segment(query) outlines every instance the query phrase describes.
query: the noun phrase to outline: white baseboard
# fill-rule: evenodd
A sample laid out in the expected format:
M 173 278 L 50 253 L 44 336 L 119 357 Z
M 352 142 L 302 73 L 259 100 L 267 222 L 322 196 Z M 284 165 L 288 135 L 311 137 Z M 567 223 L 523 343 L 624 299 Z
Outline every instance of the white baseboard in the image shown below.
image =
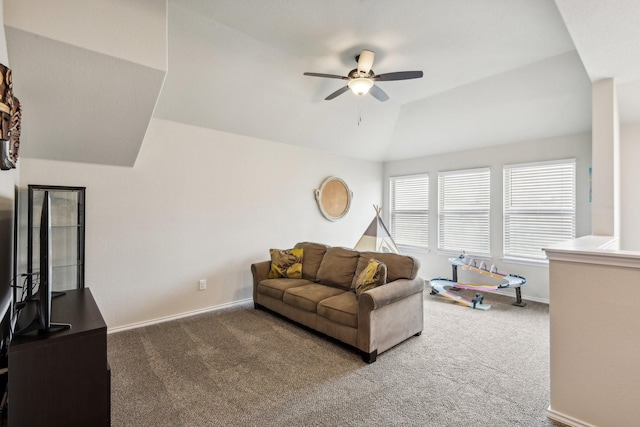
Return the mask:
M 254 300 L 251 298 L 246 299 L 209 307 L 159 318 L 149 320 L 116 327 L 112 328 L 108 328 L 107 333 L 109 334 L 143 327 L 179 319 L 205 313 L 231 307 L 245 304 Z
M 553 410 L 550 405 L 547 410 L 547 417 L 555 421 L 557 421 L 572 427 L 596 427 L 595 425 L 582 421 L 562 413 Z
M 251 298 L 241 300 L 191 311 L 154 319 L 111 328 L 108 328 L 107 333 L 109 334 L 138 328 L 152 325 L 183 318 L 205 313 L 235 306 L 244 304 L 252 301 L 252 298 Z M 548 304 L 550 301 L 540 298 L 522 295 L 523 300 L 531 301 Z M 514 296 L 512 292 L 506 291 L 495 291 L 494 293 L 510 297 Z

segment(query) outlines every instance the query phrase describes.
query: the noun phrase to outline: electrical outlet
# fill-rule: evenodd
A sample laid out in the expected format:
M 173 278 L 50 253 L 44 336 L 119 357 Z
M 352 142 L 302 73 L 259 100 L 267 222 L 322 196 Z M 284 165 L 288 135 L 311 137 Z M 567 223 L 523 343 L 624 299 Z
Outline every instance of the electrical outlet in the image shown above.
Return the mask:
M 199 282 L 199 290 L 206 290 L 207 288 L 207 283 L 206 279 L 201 279 Z

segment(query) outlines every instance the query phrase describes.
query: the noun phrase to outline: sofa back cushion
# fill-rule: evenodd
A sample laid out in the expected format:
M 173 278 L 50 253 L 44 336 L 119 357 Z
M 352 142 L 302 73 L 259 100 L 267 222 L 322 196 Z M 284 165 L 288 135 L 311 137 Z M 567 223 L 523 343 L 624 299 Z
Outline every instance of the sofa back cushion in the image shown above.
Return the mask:
M 317 282 L 324 284 L 341 288 L 347 290 L 351 289 L 354 279 L 355 273 L 360 257 L 360 253 L 354 250 L 340 247 L 329 247 L 326 251 L 317 273 Z
M 300 242 L 295 245 L 295 248 L 302 248 L 304 253 L 304 258 L 302 264 L 302 278 L 307 280 L 316 281 L 317 273 L 328 246 L 323 244 L 308 242 Z
M 415 258 L 411 256 L 392 253 L 368 252 L 361 252 L 355 274 L 355 277 L 365 269 L 370 259 L 373 258 L 380 261 L 386 265 L 387 269 L 387 282 L 391 282 L 400 279 L 413 279 L 417 276 L 420 265 L 419 261 Z M 354 277 L 352 289 L 355 289 L 355 279 Z

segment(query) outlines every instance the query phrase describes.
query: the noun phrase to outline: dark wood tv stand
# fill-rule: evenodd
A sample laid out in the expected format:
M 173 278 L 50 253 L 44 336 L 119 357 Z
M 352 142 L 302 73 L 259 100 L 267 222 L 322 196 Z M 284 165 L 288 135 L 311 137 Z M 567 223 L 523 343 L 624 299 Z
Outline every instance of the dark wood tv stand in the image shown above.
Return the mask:
M 71 324 L 71 329 L 53 332 L 47 335 L 30 334 L 14 337 L 8 350 L 9 382 L 8 426 L 108 426 L 110 422 L 110 372 L 107 359 L 106 325 L 89 288 L 66 291 L 65 295 L 53 298 L 51 322 Z

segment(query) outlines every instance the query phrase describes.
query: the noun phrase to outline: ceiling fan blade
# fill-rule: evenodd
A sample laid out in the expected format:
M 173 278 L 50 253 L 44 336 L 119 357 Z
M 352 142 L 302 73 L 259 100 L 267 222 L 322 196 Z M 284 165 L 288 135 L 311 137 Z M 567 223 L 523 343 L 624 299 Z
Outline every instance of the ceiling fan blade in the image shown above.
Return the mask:
M 387 73 L 378 75 L 371 77 L 375 80 L 382 81 L 388 81 L 403 80 L 421 78 L 423 77 L 423 71 L 404 71 L 402 72 L 397 72 Z
M 369 73 L 373 64 L 374 58 L 375 55 L 373 51 L 367 50 L 363 50 L 358 57 L 358 61 L 357 70 L 366 74 Z
M 335 98 L 340 95 L 349 90 L 349 86 L 345 86 L 332 93 L 325 98 L 325 100 L 331 100 Z
M 375 85 L 374 85 L 370 88 L 369 92 L 372 96 L 378 100 L 383 102 L 388 100 L 390 98 L 389 97 L 386 92 L 385 92 L 379 87 Z
M 321 77 L 326 78 L 330 78 L 341 79 L 345 80 L 349 78 L 348 77 L 331 74 L 317 73 L 307 72 L 302 73 L 307 76 Z

